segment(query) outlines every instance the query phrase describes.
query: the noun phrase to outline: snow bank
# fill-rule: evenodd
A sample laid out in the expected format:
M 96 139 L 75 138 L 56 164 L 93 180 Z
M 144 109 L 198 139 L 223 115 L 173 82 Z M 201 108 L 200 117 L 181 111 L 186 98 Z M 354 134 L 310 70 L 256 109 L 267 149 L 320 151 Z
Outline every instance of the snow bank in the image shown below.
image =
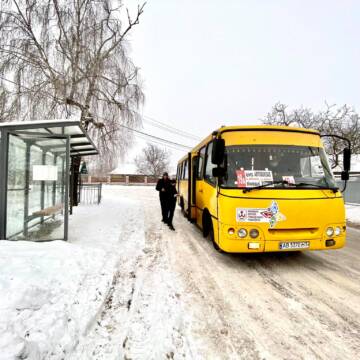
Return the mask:
M 0 354 L 1 359 L 27 358 L 32 359 L 61 359 L 76 346 L 80 338 L 92 324 L 105 299 L 113 277 L 114 259 L 110 259 L 107 253 L 100 250 L 59 241 L 46 243 L 0 241 Z
M 355 224 L 359 224 L 360 226 L 360 205 L 351 205 L 347 204 L 346 207 L 346 216 L 347 220 Z

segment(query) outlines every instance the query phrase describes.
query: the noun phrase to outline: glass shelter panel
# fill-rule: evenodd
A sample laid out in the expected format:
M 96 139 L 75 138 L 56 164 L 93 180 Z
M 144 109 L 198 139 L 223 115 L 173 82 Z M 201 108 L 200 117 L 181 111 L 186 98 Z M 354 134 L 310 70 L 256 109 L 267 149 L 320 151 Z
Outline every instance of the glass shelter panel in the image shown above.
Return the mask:
M 56 137 L 33 138 L 28 136 L 24 137 L 12 132 L 9 136 L 7 192 L 7 209 L 6 238 L 14 240 L 59 240 L 64 239 L 65 229 L 64 215 L 65 209 L 66 149 L 68 139 Z
M 25 193 L 25 181 L 26 159 L 26 144 L 20 139 L 14 136 L 10 136 L 9 141 L 9 151 L 7 191 L 7 236 L 9 236 L 22 232 L 23 228 Z

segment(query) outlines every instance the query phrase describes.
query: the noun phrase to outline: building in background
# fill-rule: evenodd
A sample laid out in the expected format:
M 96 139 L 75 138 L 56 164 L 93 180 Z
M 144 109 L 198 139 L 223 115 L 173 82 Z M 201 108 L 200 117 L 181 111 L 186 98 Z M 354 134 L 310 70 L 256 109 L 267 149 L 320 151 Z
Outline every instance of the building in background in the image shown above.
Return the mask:
M 144 174 L 140 174 L 137 170 L 135 163 L 122 163 L 115 169 L 108 174 L 110 183 L 131 184 L 154 184 L 157 182 L 157 178 L 150 175 Z

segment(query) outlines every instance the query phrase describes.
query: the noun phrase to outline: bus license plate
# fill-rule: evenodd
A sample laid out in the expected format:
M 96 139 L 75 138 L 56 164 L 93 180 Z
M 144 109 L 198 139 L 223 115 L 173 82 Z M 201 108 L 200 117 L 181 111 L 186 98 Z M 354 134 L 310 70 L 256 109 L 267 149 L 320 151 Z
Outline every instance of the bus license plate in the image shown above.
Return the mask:
M 310 242 L 308 241 L 305 241 L 301 242 L 281 242 L 279 246 L 280 248 L 280 250 L 295 249 L 305 249 L 310 247 Z

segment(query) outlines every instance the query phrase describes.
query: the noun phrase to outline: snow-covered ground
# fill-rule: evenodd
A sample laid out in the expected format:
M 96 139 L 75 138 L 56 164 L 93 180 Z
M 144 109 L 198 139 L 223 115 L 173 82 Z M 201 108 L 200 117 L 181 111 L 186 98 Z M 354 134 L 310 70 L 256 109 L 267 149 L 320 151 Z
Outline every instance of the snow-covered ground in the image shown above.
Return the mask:
M 120 246 L 121 226 L 128 220 L 125 216 L 128 210 L 126 202 L 119 206 L 119 201 L 113 202 L 109 195 L 101 206 L 82 206 L 74 210 L 76 214 L 70 218 L 70 242 L 59 241 L 43 243 L 0 241 L 0 359 L 28 358 L 33 359 L 61 359 L 74 350 L 80 339 L 92 326 L 103 308 L 114 280 L 114 275 L 120 259 L 118 255 Z
M 62 358 L 76 346 L 80 336 L 92 325 L 106 297 L 113 274 L 113 262 L 109 260 L 104 251 L 86 248 L 73 244 L 69 244 L 59 241 L 48 243 L 14 242 L 0 241 L 0 359 L 27 359 Z
M 160 222 L 160 213 L 157 195 L 152 187 L 113 186 L 104 186 L 104 197 L 101 205 L 82 206 L 75 208 L 70 224 L 70 241 L 43 243 L 15 242 L 0 241 L 0 359 L 63 359 L 67 360 L 170 359 L 356 359 L 360 351 L 360 306 L 359 262 L 360 252 L 359 231 L 349 229 L 347 246 L 342 250 L 295 254 L 226 255 L 217 253 L 196 227 L 183 218 L 178 209 L 175 216 L 176 232 L 172 232 Z M 351 211 L 357 212 L 357 208 L 347 207 L 348 218 Z
M 176 331 L 180 311 L 176 290 L 176 281 L 168 270 L 169 264 L 163 261 L 153 274 L 150 270 L 157 265 L 159 253 L 153 248 L 161 245 L 157 229 L 152 229 L 150 235 L 145 228 L 144 219 L 146 199 L 142 198 L 136 199 L 136 189 L 132 188 L 132 197 L 126 196 L 128 187 L 112 186 L 105 189 L 101 205 L 81 206 L 75 209 L 70 221 L 70 242 L 59 241 L 43 243 L 0 241 L 0 359 L 112 359 L 123 358 L 131 345 L 131 357 L 149 354 L 150 358 L 156 359 L 168 353 L 171 358 L 173 342 L 182 343 Z M 156 346 L 142 343 L 147 334 L 163 340 Z M 147 247 L 145 236 L 152 247 Z M 146 189 L 144 194 L 154 194 Z M 138 300 L 132 304 L 133 297 Z
M 353 224 L 360 225 L 360 204 L 357 205 L 355 204 L 352 205 L 348 204 L 346 206 L 346 216 L 347 220 Z

